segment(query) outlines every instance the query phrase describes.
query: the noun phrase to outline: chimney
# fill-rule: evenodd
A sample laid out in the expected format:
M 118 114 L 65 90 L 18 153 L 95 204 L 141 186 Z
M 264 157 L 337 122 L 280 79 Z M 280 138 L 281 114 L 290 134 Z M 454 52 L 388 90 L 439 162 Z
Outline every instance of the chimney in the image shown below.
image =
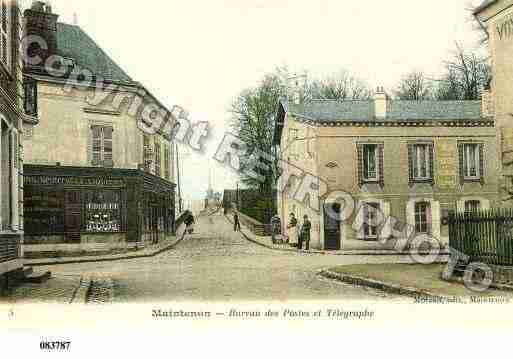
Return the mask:
M 38 36 L 44 39 L 48 49 L 43 49 L 38 45 L 32 45 L 28 50 L 29 56 L 34 56 L 39 55 L 43 62 L 38 66 L 44 66 L 44 63 L 48 57 L 57 54 L 57 25 L 58 15 L 53 14 L 50 2 L 34 1 L 30 9 L 28 9 L 24 12 L 25 32 L 24 36 Z
M 495 117 L 495 107 L 493 94 L 491 90 L 491 87 L 488 85 L 482 90 L 481 95 L 481 113 L 483 118 L 488 118 Z
M 376 120 L 377 119 L 385 119 L 387 115 L 388 101 L 388 97 L 384 89 L 384 87 L 380 86 L 378 86 L 377 90 L 374 97 L 375 113 Z

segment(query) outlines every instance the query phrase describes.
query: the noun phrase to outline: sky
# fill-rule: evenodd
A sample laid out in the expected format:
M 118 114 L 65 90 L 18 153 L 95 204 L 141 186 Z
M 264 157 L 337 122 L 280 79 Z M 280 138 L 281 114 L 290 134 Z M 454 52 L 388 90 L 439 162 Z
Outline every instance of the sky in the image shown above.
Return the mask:
M 474 28 L 468 7 L 481 1 L 461 0 L 248 0 L 148 0 L 144 1 L 108 0 L 51 0 L 54 12 L 60 15 L 59 21 L 69 23 L 77 22 L 133 79 L 145 85 L 161 102 L 169 107 L 179 105 L 187 109 L 192 121 L 208 121 L 213 129 L 213 138 L 206 143 L 207 151 L 201 155 L 182 147 L 182 182 L 184 197 L 202 199 L 208 187 L 208 172 L 212 168 L 215 191 L 235 187 L 238 179 L 234 172 L 215 163 L 213 156 L 225 132 L 229 130 L 231 118 L 228 109 L 239 92 L 258 83 L 262 76 L 280 65 L 286 65 L 292 70 L 307 70 L 314 76 L 322 76 L 346 70 L 368 82 L 371 87 L 383 86 L 391 92 L 402 76 L 412 70 L 420 70 L 433 77 L 442 72 L 442 62 L 449 57 L 457 41 L 471 48 L 476 46 L 478 35 Z

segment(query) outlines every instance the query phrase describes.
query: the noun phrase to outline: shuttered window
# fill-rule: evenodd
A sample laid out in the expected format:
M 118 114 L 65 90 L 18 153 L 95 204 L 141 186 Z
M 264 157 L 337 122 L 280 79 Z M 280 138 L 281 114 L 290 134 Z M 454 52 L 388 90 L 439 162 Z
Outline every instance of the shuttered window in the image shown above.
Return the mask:
M 379 224 L 378 219 L 378 213 L 382 210 L 379 203 L 365 203 L 363 208 L 364 216 L 363 230 L 364 234 L 364 239 L 369 240 L 374 240 L 378 239 Z
M 377 183 L 384 187 L 384 148 L 383 144 L 366 143 L 357 145 L 357 151 L 358 181 L 360 186 L 367 183 Z
M 432 143 L 409 143 L 408 146 L 409 168 L 409 179 L 410 185 L 416 183 L 433 183 L 434 177 L 434 147 Z
M 155 148 L 155 175 L 160 177 L 161 175 L 161 145 L 160 141 L 156 138 L 155 139 L 155 144 L 154 142 Z
M 165 179 L 169 181 L 170 179 L 170 163 L 171 161 L 170 148 L 169 144 L 165 144 L 164 155 L 164 173 Z
M 459 151 L 460 167 L 460 177 L 461 183 L 467 182 L 473 182 L 478 181 L 484 184 L 484 145 L 481 143 L 463 143 L 458 144 Z
M 114 167 L 113 154 L 113 128 L 109 126 L 99 126 L 95 125 L 91 127 L 92 145 L 92 166 L 109 167 Z
M 11 31 L 10 12 L 10 7 L 9 0 L 0 0 L 1 6 L 1 15 L 0 38 L 0 61 L 6 69 L 10 70 L 11 66 L 10 63 L 11 43 L 11 39 L 10 35 Z
M 431 234 L 431 208 L 430 203 L 426 202 L 419 202 L 415 204 L 415 229 L 416 233 L 421 234 Z

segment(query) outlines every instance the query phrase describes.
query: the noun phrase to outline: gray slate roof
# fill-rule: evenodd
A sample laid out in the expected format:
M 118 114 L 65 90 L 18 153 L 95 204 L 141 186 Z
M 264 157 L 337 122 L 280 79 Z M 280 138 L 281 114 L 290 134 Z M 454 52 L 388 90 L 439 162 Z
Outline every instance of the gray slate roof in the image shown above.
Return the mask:
M 492 4 L 498 1 L 496 0 L 484 0 L 482 4 L 477 7 L 474 11 L 474 13 L 477 13 L 483 10 Z
M 481 101 L 412 101 L 390 100 L 388 101 L 387 115 L 384 121 L 408 121 L 453 120 L 479 120 L 482 118 L 481 113 Z M 363 101 L 337 101 L 315 100 L 305 104 L 288 104 L 288 112 L 298 117 L 309 120 L 321 123 L 332 122 L 371 122 L 376 120 L 373 100 Z
M 57 39 L 58 45 L 58 51 L 61 56 L 74 59 L 75 63 L 81 67 L 90 70 L 96 75 L 109 80 L 125 82 L 132 82 L 132 80 L 121 67 L 112 60 L 97 44 L 93 39 L 78 26 L 61 23 L 57 23 L 58 35 Z

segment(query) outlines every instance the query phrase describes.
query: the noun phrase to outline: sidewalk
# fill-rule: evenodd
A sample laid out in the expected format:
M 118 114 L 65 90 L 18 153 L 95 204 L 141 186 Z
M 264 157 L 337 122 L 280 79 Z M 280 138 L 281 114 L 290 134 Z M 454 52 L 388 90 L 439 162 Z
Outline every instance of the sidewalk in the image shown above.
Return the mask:
M 90 279 L 77 275 L 58 275 L 41 284 L 36 284 L 24 283 L 11 289 L 11 292 L 4 297 L 0 298 L 0 305 L 5 304 L 28 304 L 33 303 L 72 304 L 85 304 L 87 295 L 90 285 Z
M 422 252 L 407 250 L 403 251 L 367 249 L 363 250 L 344 250 L 332 251 L 312 249 L 307 252 L 302 250 L 303 253 L 308 253 L 322 255 L 336 255 L 340 256 L 349 255 L 405 255 L 420 254 L 424 255 L 429 254 L 424 251 Z M 272 250 L 292 252 L 298 252 L 298 249 L 291 247 L 287 244 L 273 244 L 271 236 L 266 236 L 264 237 L 255 235 L 245 226 L 241 222 L 241 234 L 249 241 Z M 448 256 L 449 254 L 447 250 L 442 250 L 440 254 L 441 255 L 440 259 L 444 261 L 448 260 Z M 233 221 L 227 216 L 224 217 L 233 225 Z
M 513 301 L 513 294 L 511 291 L 491 289 L 485 292 L 476 292 L 468 289 L 462 283 L 448 282 L 442 279 L 442 274 L 445 268 L 444 264 L 433 264 L 429 265 L 417 264 L 367 264 L 363 265 L 354 265 L 340 266 L 321 271 L 319 274 L 326 278 L 343 282 L 349 284 L 382 290 L 388 293 L 424 298 L 429 301 L 435 299 L 454 299 L 456 303 L 463 302 L 468 302 L 465 298 L 492 298 L 499 297 L 507 299 L 509 301 Z
M 159 244 L 150 246 L 140 250 L 128 253 L 115 254 L 111 255 L 90 256 L 72 257 L 51 258 L 45 259 L 24 259 L 24 266 L 41 266 L 63 264 L 86 263 L 95 262 L 124 260 L 153 257 L 173 248 L 183 240 L 183 236 L 180 234 L 180 238 L 172 237 L 172 239 L 163 241 Z M 182 233 L 184 228 L 180 227 L 177 231 L 177 233 Z

